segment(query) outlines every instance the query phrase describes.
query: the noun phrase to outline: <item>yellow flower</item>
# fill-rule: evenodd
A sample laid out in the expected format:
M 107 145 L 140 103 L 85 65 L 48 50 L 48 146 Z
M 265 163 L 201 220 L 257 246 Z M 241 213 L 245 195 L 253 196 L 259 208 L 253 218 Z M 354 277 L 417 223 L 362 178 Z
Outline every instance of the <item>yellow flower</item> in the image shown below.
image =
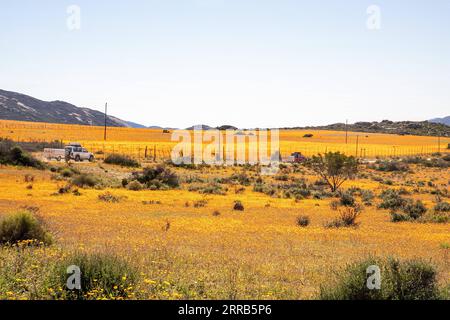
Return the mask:
M 154 284 L 157 282 L 149 279 L 145 279 L 144 282 L 144 283 L 149 284 Z

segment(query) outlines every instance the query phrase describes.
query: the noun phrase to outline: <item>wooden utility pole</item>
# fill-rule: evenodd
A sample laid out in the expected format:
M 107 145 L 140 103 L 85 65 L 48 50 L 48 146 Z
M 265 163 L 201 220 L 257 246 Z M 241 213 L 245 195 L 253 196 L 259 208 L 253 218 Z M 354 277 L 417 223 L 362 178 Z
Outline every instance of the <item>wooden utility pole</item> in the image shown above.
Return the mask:
M 356 138 L 356 158 L 358 158 L 358 153 L 359 139 L 359 135 L 357 135 Z
M 107 137 L 107 103 L 105 103 L 105 111 L 104 126 L 104 141 L 106 141 Z

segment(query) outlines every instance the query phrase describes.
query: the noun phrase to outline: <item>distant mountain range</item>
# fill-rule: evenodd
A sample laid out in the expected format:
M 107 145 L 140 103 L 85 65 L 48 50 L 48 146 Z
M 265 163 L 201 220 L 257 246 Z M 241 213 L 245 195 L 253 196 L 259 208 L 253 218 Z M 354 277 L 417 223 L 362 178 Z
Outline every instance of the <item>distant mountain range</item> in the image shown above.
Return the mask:
M 47 102 L 22 94 L 10 91 L 0 90 L 0 119 L 10 120 L 84 125 L 104 126 L 104 113 L 87 108 L 81 108 L 63 101 L 57 101 Z M 379 122 L 358 122 L 347 125 L 347 130 L 352 131 L 364 132 L 387 133 L 405 135 L 450 136 L 450 116 L 443 118 L 438 118 L 427 121 L 418 122 L 408 121 L 395 122 L 387 120 Z M 117 127 L 145 128 L 156 129 L 174 129 L 172 128 L 164 128 L 157 126 L 146 126 L 136 123 L 120 119 L 113 116 L 107 116 L 107 125 Z M 337 123 L 325 126 L 285 128 L 279 129 L 287 129 L 346 130 L 346 125 L 343 123 Z M 239 129 L 230 125 L 223 125 L 219 127 L 213 127 L 203 124 L 186 128 L 189 130 L 200 127 L 204 130 L 215 129 L 225 130 L 229 129 L 235 130 Z
M 437 118 L 429 120 L 429 122 L 436 123 L 446 124 L 446 125 L 450 126 L 450 116 L 446 116 L 448 117 L 441 118 Z
M 98 111 L 87 108 L 81 108 L 63 101 L 53 101 L 49 102 L 40 100 L 23 94 L 2 90 L 0 90 L 0 119 L 10 120 L 40 122 L 86 125 L 100 126 L 104 125 L 105 120 L 105 116 L 103 112 Z M 145 126 L 135 123 L 126 121 L 112 116 L 107 116 L 107 126 L 122 127 L 145 128 Z
M 346 130 L 354 132 L 380 133 L 404 135 L 438 136 L 450 137 L 450 126 L 443 123 L 438 123 L 430 121 L 403 121 L 397 122 L 386 120 L 379 122 L 357 122 L 353 124 L 337 123 L 325 126 L 307 127 L 283 128 L 284 129 L 300 129 L 323 130 L 344 131 Z

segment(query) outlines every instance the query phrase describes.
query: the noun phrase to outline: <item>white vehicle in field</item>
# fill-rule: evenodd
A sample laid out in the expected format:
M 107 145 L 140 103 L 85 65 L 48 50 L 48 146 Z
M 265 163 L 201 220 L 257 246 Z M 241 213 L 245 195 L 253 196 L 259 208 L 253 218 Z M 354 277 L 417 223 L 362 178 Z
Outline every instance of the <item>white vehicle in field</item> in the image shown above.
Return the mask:
M 94 161 L 94 157 L 93 153 L 89 152 L 78 143 L 70 143 L 63 149 L 44 149 L 44 153 L 43 155 L 47 160 L 55 159 L 59 161 L 65 159 L 66 161 L 73 160 L 78 161 L 76 162 L 87 160 L 91 162 Z
M 81 161 L 87 160 L 93 163 L 94 159 L 94 155 L 81 146 L 81 144 L 75 143 L 71 143 L 65 147 L 65 158 L 68 160 L 74 160 L 78 162 Z

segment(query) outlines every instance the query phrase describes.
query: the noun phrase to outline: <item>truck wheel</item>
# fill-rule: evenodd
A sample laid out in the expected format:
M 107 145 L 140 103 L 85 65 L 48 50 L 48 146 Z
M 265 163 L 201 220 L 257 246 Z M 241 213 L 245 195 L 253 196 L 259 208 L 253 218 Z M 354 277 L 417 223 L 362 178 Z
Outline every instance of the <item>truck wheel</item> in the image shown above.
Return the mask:
M 93 162 L 94 160 L 94 156 L 91 155 L 89 158 L 89 162 Z
M 80 156 L 78 155 L 76 155 L 75 160 L 76 162 L 80 162 L 81 160 Z
M 58 156 L 56 160 L 59 162 L 62 160 L 61 156 Z

